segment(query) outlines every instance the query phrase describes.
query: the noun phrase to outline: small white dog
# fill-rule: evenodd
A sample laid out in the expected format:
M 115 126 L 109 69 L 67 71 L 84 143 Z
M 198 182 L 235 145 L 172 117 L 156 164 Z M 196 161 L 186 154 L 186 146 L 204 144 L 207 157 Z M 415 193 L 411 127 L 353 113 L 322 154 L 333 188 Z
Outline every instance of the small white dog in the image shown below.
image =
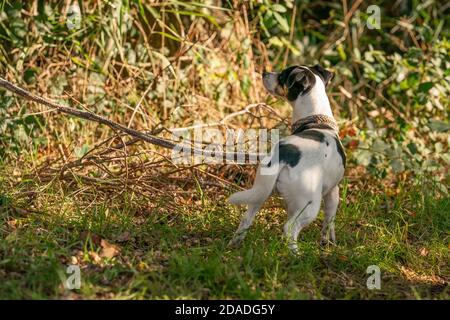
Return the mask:
M 228 201 L 234 204 L 248 204 L 248 209 L 229 245 L 237 245 L 242 242 L 256 214 L 275 187 L 287 203 L 288 219 L 284 227 L 284 234 L 289 242 L 289 246 L 294 252 L 298 252 L 297 240 L 299 232 L 316 218 L 319 212 L 322 198 L 324 199 L 324 207 L 325 217 L 322 230 L 322 242 L 335 241 L 334 221 L 339 201 L 339 189 L 338 185 L 344 174 L 346 157 L 338 135 L 338 128 L 333 116 L 325 89 L 334 74 L 317 65 L 312 67 L 300 66 L 292 66 L 279 73 L 275 72 L 263 72 L 263 84 L 269 93 L 287 99 L 293 108 L 292 129 L 292 135 L 281 139 L 272 152 L 270 157 L 262 161 L 258 169 L 252 189 L 233 194 Z

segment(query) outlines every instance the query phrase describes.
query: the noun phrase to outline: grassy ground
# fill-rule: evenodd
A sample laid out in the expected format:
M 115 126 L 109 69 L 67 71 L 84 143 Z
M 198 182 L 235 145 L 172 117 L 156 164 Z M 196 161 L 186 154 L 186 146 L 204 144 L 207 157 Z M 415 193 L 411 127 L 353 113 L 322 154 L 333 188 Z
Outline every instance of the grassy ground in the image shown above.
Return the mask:
M 319 235 L 322 216 L 300 235 L 301 257 L 291 256 L 280 234 L 286 215 L 276 197 L 268 202 L 256 220 L 242 248 L 232 250 L 226 246 L 238 224 L 243 210 L 224 203 L 232 188 L 249 187 L 254 170 L 247 166 L 180 166 L 173 163 L 170 151 L 148 144 L 136 143 L 103 125 L 62 115 L 36 103 L 29 103 L 0 90 L 0 298 L 135 298 L 317 298 L 321 299 L 348 298 L 449 298 L 449 170 L 450 164 L 448 110 L 450 91 L 448 5 L 441 1 L 376 1 L 381 10 L 381 29 L 367 28 L 370 1 L 140 1 L 0 1 L 0 76 L 36 94 L 79 109 L 86 109 L 123 125 L 173 140 L 175 130 L 204 124 L 206 128 L 218 128 L 225 137 L 226 129 L 280 129 L 281 135 L 288 134 L 292 110 L 287 104 L 266 94 L 260 77 L 263 70 L 280 70 L 292 64 L 322 65 L 336 73 L 327 90 L 348 158 L 346 179 L 341 188 L 342 203 L 337 216 L 337 246 L 319 247 Z M 82 281 L 80 290 L 66 290 L 63 285 L 69 264 L 80 266 Z M 366 268 L 372 264 L 381 268 L 381 290 L 368 290 Z M 80 27 L 72 28 L 74 17 L 69 11 L 70 3 L 80 3 Z M 416 178 L 426 175 L 440 185 L 436 185 Z
M 188 298 L 201 299 L 224 298 L 259 299 L 401 298 L 416 299 L 430 298 L 449 299 L 449 217 L 450 201 L 427 183 L 399 184 L 396 195 L 389 197 L 384 193 L 350 185 L 347 179 L 342 185 L 341 194 L 343 199 L 337 218 L 337 246 L 319 247 L 320 224 L 322 217 L 300 234 L 301 257 L 291 255 L 281 237 L 284 214 L 276 200 L 259 214 L 242 248 L 229 250 L 226 245 L 239 221 L 240 211 L 225 204 L 221 196 L 204 195 L 197 203 L 169 206 L 171 199 L 161 199 L 160 203 L 148 203 L 144 200 L 122 196 L 107 204 L 79 207 L 76 195 L 55 182 L 45 187 L 31 180 L 18 183 L 13 189 L 7 178 L 2 178 L 0 197 L 0 298 L 31 299 L 65 298 L 82 299 L 88 298 L 143 299 Z M 79 290 L 64 289 L 65 270 L 70 263 L 81 266 L 82 285 Z M 378 265 L 381 270 L 381 290 L 368 290 L 366 268 L 371 265 Z

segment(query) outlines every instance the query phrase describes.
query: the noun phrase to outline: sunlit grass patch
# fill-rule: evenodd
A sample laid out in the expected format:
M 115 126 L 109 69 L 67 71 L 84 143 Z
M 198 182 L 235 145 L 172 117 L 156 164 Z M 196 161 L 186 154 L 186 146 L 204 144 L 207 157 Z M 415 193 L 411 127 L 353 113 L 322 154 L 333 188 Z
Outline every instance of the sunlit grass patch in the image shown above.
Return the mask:
M 338 241 L 336 246 L 320 247 L 320 218 L 302 232 L 299 237 L 300 257 L 292 255 L 283 240 L 281 228 L 285 218 L 284 209 L 271 205 L 260 213 L 241 248 L 231 249 L 226 245 L 238 223 L 239 209 L 215 201 L 206 194 L 203 206 L 191 205 L 179 206 L 175 213 L 161 209 L 149 210 L 144 201 L 136 201 L 137 205 L 128 202 L 126 194 L 112 203 L 95 203 L 84 208 L 72 197 L 54 192 L 35 195 L 33 208 L 25 206 L 25 202 L 17 195 L 24 190 L 2 190 L 2 213 L 0 277 L 2 298 L 181 298 L 207 299 L 215 298 L 269 299 L 394 298 L 448 298 L 448 219 L 441 213 L 448 209 L 449 198 L 436 199 L 436 193 L 427 193 L 419 186 L 405 191 L 399 198 L 408 199 L 421 190 L 423 198 L 414 205 L 418 213 L 411 217 L 399 202 L 392 209 L 386 210 L 386 199 L 370 192 L 353 192 L 353 202 L 344 201 L 336 220 Z M 71 291 L 64 288 L 65 272 L 68 264 L 81 266 L 82 284 L 81 289 Z M 368 290 L 366 286 L 366 268 L 371 265 L 378 265 L 381 270 L 381 290 Z M 107 245 L 118 249 L 110 255 L 105 255 L 105 240 Z

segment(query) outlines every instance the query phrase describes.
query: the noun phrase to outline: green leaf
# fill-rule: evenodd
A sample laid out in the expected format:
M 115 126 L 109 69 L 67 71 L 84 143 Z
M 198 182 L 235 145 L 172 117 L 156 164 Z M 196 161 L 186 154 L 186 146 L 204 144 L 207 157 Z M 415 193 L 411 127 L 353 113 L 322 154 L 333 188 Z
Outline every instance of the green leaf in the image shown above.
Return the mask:
M 284 32 L 289 32 L 289 26 L 286 17 L 281 16 L 278 12 L 275 12 L 273 13 L 276 20 L 278 21 L 280 29 Z
M 408 74 L 407 79 L 407 83 L 409 87 L 413 87 L 417 85 L 419 83 L 420 79 L 419 73 L 415 72 Z
M 277 37 L 276 36 L 269 39 L 269 44 L 273 45 L 277 47 L 281 47 L 283 46 L 283 42 Z
M 241 82 L 240 81 L 241 88 L 244 94 L 247 96 L 249 95 L 249 90 L 251 86 L 251 82 L 249 77 L 246 75 L 244 75 Z
M 390 146 L 387 144 L 383 141 L 380 139 L 376 139 L 378 140 L 375 140 L 372 146 L 372 149 L 377 152 L 383 152 Z
M 449 166 L 450 164 L 450 152 L 448 152 L 446 153 L 441 155 L 441 157 Z
M 23 76 L 26 83 L 29 84 L 35 83 L 36 79 L 36 75 L 37 71 L 36 68 L 29 68 L 24 71 Z
M 409 64 L 415 66 L 418 64 L 418 60 L 423 57 L 423 51 L 420 49 L 415 47 L 411 47 L 406 54 L 406 58 L 407 58 Z
M 418 90 L 421 92 L 427 92 L 433 87 L 433 83 L 431 82 L 424 82 L 420 84 Z
M 284 37 L 282 37 L 281 40 L 282 41 L 284 46 L 285 46 L 291 51 L 294 56 L 296 56 L 300 55 L 300 51 L 293 45 L 292 44 L 289 40 Z
M 413 155 L 418 153 L 418 149 L 416 144 L 413 142 L 412 142 L 408 144 L 407 147 L 409 150 Z
M 347 56 L 344 49 L 342 45 L 338 45 L 337 48 L 337 52 L 338 50 L 339 55 L 343 61 L 346 61 L 347 60 Z
M 356 155 L 356 159 L 357 163 L 364 166 L 368 166 L 370 163 L 372 157 L 372 153 L 370 151 L 366 150 L 360 150 Z
M 439 132 L 444 132 L 450 130 L 450 124 L 447 123 L 439 120 L 436 120 L 432 119 L 428 124 L 431 130 Z
M 215 17 L 212 16 L 204 13 L 191 11 L 187 11 L 169 10 L 164 11 L 167 12 L 178 14 L 181 15 L 202 17 L 206 19 L 215 26 L 219 28 L 220 27 L 215 18 Z
M 442 153 L 443 149 L 443 146 L 441 142 L 437 142 L 436 144 L 435 142 L 435 153 L 439 154 Z
M 286 12 L 286 8 L 282 5 L 278 4 L 273 4 L 271 7 L 273 11 L 279 12 L 282 13 Z
M 399 173 L 405 170 L 405 168 L 403 162 L 399 159 L 393 159 L 391 162 L 391 166 L 395 173 Z
M 158 31 L 154 33 L 159 34 L 163 36 L 178 42 L 182 42 L 182 39 L 172 35 L 165 32 Z

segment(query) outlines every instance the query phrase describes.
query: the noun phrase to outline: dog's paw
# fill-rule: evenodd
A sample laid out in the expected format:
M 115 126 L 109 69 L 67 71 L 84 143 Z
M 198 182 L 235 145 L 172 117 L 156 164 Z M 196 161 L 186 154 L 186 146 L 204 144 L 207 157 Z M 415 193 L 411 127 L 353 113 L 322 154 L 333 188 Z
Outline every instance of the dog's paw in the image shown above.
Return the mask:
M 296 258 L 301 258 L 303 255 L 303 251 L 302 251 L 297 247 L 293 248 L 290 248 L 290 252 L 292 256 L 293 255 Z
M 228 246 L 228 247 L 233 248 L 237 248 L 241 246 L 243 241 L 243 238 L 239 237 L 235 237 L 229 241 Z
M 320 241 L 320 245 L 323 247 L 327 246 L 328 245 L 335 245 L 335 242 L 332 240 L 324 238 L 323 237 Z
M 290 242 L 288 246 L 291 253 L 293 255 L 296 257 L 301 257 L 302 253 L 302 252 L 298 247 L 297 243 L 295 242 L 291 243 Z

